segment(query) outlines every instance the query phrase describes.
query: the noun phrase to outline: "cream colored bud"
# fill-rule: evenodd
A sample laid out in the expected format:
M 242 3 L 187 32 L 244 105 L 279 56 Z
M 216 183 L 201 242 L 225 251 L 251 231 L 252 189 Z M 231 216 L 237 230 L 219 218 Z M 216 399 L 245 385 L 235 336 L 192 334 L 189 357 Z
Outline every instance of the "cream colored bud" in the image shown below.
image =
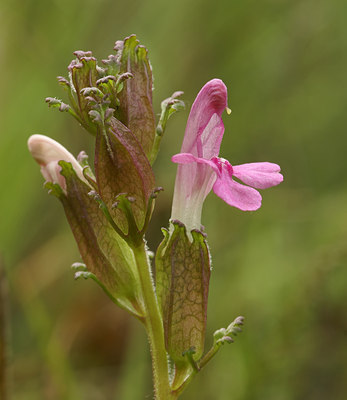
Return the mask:
M 30 152 L 35 160 L 40 166 L 43 177 L 48 181 L 59 184 L 65 192 L 66 190 L 66 185 L 65 178 L 60 174 L 61 168 L 58 163 L 61 160 L 71 163 L 78 177 L 86 183 L 88 184 L 83 174 L 83 169 L 74 156 L 64 147 L 53 139 L 43 135 L 35 134 L 30 137 L 28 141 L 28 147 Z

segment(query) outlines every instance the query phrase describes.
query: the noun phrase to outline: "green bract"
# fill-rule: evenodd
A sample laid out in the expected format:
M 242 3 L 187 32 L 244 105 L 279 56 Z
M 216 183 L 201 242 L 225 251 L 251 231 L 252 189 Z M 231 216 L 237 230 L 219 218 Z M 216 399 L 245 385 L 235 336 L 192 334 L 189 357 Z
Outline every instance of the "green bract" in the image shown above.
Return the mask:
M 193 359 L 197 360 L 201 358 L 204 350 L 204 346 L 207 312 L 207 304 L 210 273 L 210 255 L 205 235 L 198 231 L 191 231 L 191 240 L 187 234 L 185 226 L 177 222 L 171 222 L 170 232 L 163 230 L 165 236 L 156 253 L 156 290 L 163 317 L 166 348 L 173 361 L 178 365 L 190 363 L 184 353 L 192 349 L 194 350 Z
M 124 82 L 124 87 L 119 94 L 119 100 L 120 104 L 117 112 L 117 116 L 133 133 L 142 145 L 144 152 L 148 157 L 151 152 L 155 134 L 155 118 L 152 103 L 152 69 L 148 57 L 148 51 L 144 46 L 140 45 L 135 35 L 132 35 L 123 41 L 117 41 L 115 48 L 120 65 L 120 74 L 130 73 L 132 77 Z
M 93 197 L 90 187 L 79 179 L 70 163 L 62 161 L 58 163 L 62 166 L 61 174 L 65 177 L 67 193 L 63 193 L 59 186 L 50 182 L 46 184 L 48 189 L 61 200 L 68 220 L 79 248 L 83 260 L 89 272 L 93 273 L 109 294 L 121 307 L 140 317 L 142 313 L 141 298 L 139 294 L 138 276 L 133 253 L 127 244 L 112 228 L 98 204 Z
M 136 227 L 140 232 L 144 226 L 146 219 L 146 215 L 151 212 L 150 198 L 154 190 L 154 175 L 148 160 L 143 151 L 142 147 L 134 135 L 128 128 L 115 118 L 111 117 L 104 126 L 100 125 L 97 131 L 96 147 L 95 152 L 95 170 L 99 194 L 109 209 L 111 214 L 114 218 L 115 222 L 125 234 L 129 233 L 129 224 L 133 224 L 128 215 L 118 207 L 117 199 L 117 195 L 121 194 L 125 194 L 129 201 L 130 212 L 133 214 Z

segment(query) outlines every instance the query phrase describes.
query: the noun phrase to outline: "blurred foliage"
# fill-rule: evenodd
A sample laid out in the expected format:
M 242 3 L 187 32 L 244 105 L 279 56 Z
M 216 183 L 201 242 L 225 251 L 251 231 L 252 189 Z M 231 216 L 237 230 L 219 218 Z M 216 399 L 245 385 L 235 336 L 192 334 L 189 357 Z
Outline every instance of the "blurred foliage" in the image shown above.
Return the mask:
M 203 84 L 214 76 L 223 79 L 229 89 L 229 106 L 233 111 L 231 117 L 225 116 L 226 131 L 221 154 L 235 164 L 256 161 L 271 161 L 281 164 L 286 181 L 277 188 L 263 192 L 264 206 L 256 213 L 245 213 L 231 208 L 212 195 L 206 201 L 203 216 L 213 256 L 208 325 L 211 339 L 213 331 L 228 324 L 238 314 L 246 315 L 245 331 L 234 344 L 224 347 L 213 361 L 195 379 L 182 399 L 255 400 L 345 399 L 347 395 L 346 346 L 347 262 L 347 182 L 345 177 L 347 136 L 347 27 L 346 23 L 347 3 L 343 0 L 227 0 L 213 1 L 201 0 L 166 2 L 158 0 L 1 0 L 0 8 L 1 133 L 0 137 L 1 193 L 0 251 L 5 263 L 10 288 L 11 340 L 10 372 L 14 400 L 49 399 L 141 399 L 151 395 L 151 376 L 148 349 L 142 328 L 113 306 L 96 285 L 83 281 L 74 282 L 69 265 L 80 259 L 60 205 L 42 190 L 42 179 L 26 148 L 26 139 L 32 133 L 44 133 L 59 141 L 76 154 L 82 149 L 91 152 L 92 142 L 72 119 L 47 109 L 44 97 L 64 95 L 54 76 L 64 75 L 74 50 L 92 50 L 98 58 L 105 58 L 116 41 L 134 32 L 149 49 L 155 77 L 154 103 L 159 114 L 161 101 L 176 90 L 184 90 L 188 107 Z M 189 107 L 170 121 L 155 168 L 158 185 L 164 186 L 165 192 L 159 196 L 148 240 L 153 250 L 161 239 L 160 227 L 168 223 L 176 167 L 169 160 L 180 148 Z

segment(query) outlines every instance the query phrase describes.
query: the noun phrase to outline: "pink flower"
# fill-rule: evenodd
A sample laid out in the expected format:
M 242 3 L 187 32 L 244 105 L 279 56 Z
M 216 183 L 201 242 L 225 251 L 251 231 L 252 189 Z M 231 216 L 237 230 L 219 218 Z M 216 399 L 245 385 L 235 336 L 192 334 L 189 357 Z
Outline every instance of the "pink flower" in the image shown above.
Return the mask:
M 233 166 L 225 159 L 218 157 L 221 143 L 224 132 L 224 126 L 221 116 L 223 112 L 227 107 L 227 88 L 221 80 L 213 79 L 204 86 L 196 97 L 190 112 L 186 128 L 185 135 L 180 153 L 172 157 L 172 161 L 179 164 L 177 173 L 171 218 L 183 222 L 189 231 L 193 229 L 200 229 L 202 206 L 207 195 L 212 190 L 228 204 L 244 211 L 250 211 L 257 210 L 261 205 L 262 196 L 256 189 L 264 189 L 277 185 L 283 181 L 283 176 L 279 173 L 280 167 L 276 164 L 265 162 L 251 163 Z M 248 186 L 243 185 L 235 181 L 233 177 L 238 178 Z

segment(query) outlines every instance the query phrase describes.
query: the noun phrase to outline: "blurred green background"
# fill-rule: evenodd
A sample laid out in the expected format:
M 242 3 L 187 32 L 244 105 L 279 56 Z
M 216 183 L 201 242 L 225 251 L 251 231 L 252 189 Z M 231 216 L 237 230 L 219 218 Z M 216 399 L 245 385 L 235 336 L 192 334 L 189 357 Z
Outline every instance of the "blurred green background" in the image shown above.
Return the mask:
M 74 50 L 91 50 L 99 60 L 112 52 L 114 41 L 134 33 L 149 50 L 155 78 L 154 106 L 159 113 L 160 101 L 176 90 L 184 90 L 187 109 L 170 120 L 155 169 L 157 184 L 166 188 L 159 198 L 148 237 L 150 248 L 155 249 L 161 238 L 160 227 L 168 224 L 176 167 L 169 158 L 179 151 L 190 106 L 205 81 L 215 77 L 223 79 L 229 90 L 229 106 L 234 112 L 224 118 L 226 127 L 221 155 L 235 164 L 256 161 L 272 161 L 281 165 L 286 180 L 279 187 L 263 192 L 263 207 L 255 213 L 246 213 L 230 208 L 212 193 L 205 203 L 203 218 L 213 256 L 213 270 L 210 291 L 207 346 L 214 330 L 227 325 L 239 314 L 246 316 L 245 330 L 232 345 L 223 347 L 219 354 L 194 380 L 181 399 L 256 400 L 347 399 L 347 312 L 347 182 L 346 178 L 347 114 L 347 4 L 345 0 L 215 0 L 175 1 L 149 0 L 2 0 L 0 4 L 0 97 L 1 131 L 0 137 L 1 189 L 0 251 L 8 282 L 9 348 L 8 354 L 12 399 L 127 400 L 151 398 L 151 376 L 149 351 L 142 327 L 113 305 L 94 283 L 74 280 L 69 266 L 80 258 L 59 202 L 48 196 L 42 187 L 43 179 L 25 147 L 29 134 L 42 133 L 56 139 L 76 154 L 83 148 L 91 153 L 93 142 L 72 118 L 48 109 L 44 97 L 65 95 L 54 77 L 65 74 Z

